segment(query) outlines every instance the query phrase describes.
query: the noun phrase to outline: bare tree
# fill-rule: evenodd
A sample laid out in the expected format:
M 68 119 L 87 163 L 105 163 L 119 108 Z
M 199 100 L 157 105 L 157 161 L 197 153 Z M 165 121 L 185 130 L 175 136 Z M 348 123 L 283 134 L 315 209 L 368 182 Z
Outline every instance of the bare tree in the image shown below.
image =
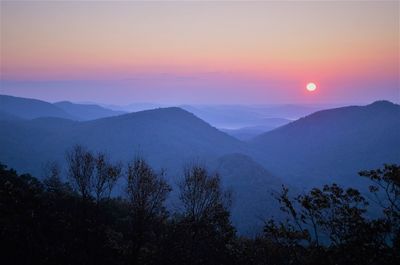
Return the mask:
M 141 216 L 141 218 L 147 219 L 153 216 L 162 214 L 165 210 L 164 203 L 168 194 L 171 190 L 171 189 L 164 179 L 163 174 L 157 174 L 152 169 L 142 158 L 137 158 L 128 166 L 127 179 L 127 193 L 133 211 L 137 216 Z
M 114 187 L 116 183 L 121 175 L 122 167 L 121 163 L 117 163 L 115 164 L 111 163 L 108 157 L 105 153 L 98 153 L 95 159 L 95 173 L 92 178 L 92 191 L 96 201 L 98 203 L 105 198 L 109 198 Z
M 79 192 L 83 199 L 87 199 L 91 197 L 92 179 L 95 166 L 95 159 L 91 152 L 90 152 L 84 147 L 80 145 L 75 145 L 71 150 L 67 152 L 66 157 L 67 162 L 68 176 L 72 185 L 75 190 Z
M 218 174 L 213 175 L 209 175 L 204 167 L 195 165 L 186 169 L 183 181 L 179 185 L 180 193 L 179 198 L 183 205 L 185 216 L 194 221 L 198 221 L 212 218 L 222 210 L 226 210 L 230 207 L 231 201 L 231 193 L 221 189 L 220 178 Z
M 230 215 L 229 208 L 231 204 L 231 193 L 222 189 L 219 174 L 214 174 L 210 175 L 204 167 L 196 165 L 185 168 L 184 178 L 179 185 L 179 198 L 183 207 L 183 216 L 179 223 L 179 229 L 185 230 L 185 247 L 188 251 L 190 259 L 186 262 L 189 264 L 213 264 L 212 260 L 223 258 L 227 254 L 224 249 L 227 243 L 232 241 L 235 234 L 235 230 L 230 221 Z
M 127 191 L 128 199 L 131 207 L 132 227 L 132 233 L 131 237 L 132 241 L 132 250 L 131 255 L 133 264 L 137 264 L 142 248 L 152 236 L 155 227 L 159 226 L 159 221 L 165 220 L 166 214 L 166 210 L 164 204 L 165 200 L 171 189 L 164 179 L 163 174 L 157 174 L 152 169 L 142 158 L 138 158 L 128 165 L 127 180 Z
M 103 198 L 109 198 L 114 187 L 118 179 L 121 175 L 122 167 L 121 163 L 117 163 L 113 164 L 105 153 L 101 152 L 95 155 L 84 147 L 80 145 L 76 145 L 66 154 L 68 172 L 68 176 L 73 187 L 84 199 L 93 198 L 93 197 L 98 204 Z

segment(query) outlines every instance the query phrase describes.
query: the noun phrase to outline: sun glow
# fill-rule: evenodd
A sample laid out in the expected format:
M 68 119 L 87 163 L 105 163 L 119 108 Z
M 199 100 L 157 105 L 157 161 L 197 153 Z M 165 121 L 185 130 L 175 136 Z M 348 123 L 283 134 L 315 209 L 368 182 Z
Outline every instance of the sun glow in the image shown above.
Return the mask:
M 311 82 L 307 84 L 306 89 L 311 92 L 316 90 L 317 88 L 316 84 L 312 82 Z

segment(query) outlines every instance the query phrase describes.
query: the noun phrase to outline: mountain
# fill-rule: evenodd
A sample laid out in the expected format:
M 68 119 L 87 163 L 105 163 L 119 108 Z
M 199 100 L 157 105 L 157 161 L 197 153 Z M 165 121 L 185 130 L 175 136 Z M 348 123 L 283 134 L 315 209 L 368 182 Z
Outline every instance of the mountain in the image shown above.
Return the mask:
M 0 121 L 0 127 L 5 129 L 0 130 L 0 161 L 22 172 L 29 172 L 40 177 L 43 172 L 43 166 L 49 161 L 55 161 L 62 165 L 65 174 L 65 152 L 75 144 L 82 144 L 95 151 L 106 151 L 112 159 L 128 162 L 137 155 L 141 155 L 157 170 L 166 169 L 168 181 L 174 188 L 175 192 L 171 196 L 171 203 L 177 195 L 176 185 L 183 176 L 183 169 L 185 165 L 193 163 L 202 163 L 212 170 L 217 170 L 221 176 L 223 184 L 234 191 L 233 219 L 244 232 L 259 224 L 257 217 L 264 212 L 270 212 L 272 206 L 270 192 L 280 186 L 281 181 L 258 164 L 251 158 L 240 153 L 248 153 L 246 144 L 220 131 L 188 112 L 175 107 L 150 110 L 89 121 L 75 121 L 57 118 L 40 118 L 32 120 L 6 120 Z
M 296 182 L 301 185 L 312 185 L 336 181 L 342 184 L 356 185 L 363 181 L 361 178 L 354 178 L 360 170 L 379 167 L 384 163 L 400 163 L 400 106 L 387 101 L 378 101 L 366 106 L 353 106 L 320 111 L 305 117 L 269 132 L 260 135 L 250 142 L 253 149 L 257 150 L 254 155 L 261 164 L 272 172 L 281 176 L 292 183 Z
M 0 120 L 18 120 L 23 119 L 14 115 L 4 111 L 0 111 Z
M 50 103 L 44 101 L 33 99 L 24 98 L 16 97 L 5 95 L 0 95 L 0 111 L 16 117 L 27 119 L 33 119 L 41 117 L 55 117 L 67 119 L 73 119 L 74 117 L 58 107 Z
M 179 108 L 163 108 L 89 121 L 75 122 L 54 118 L 60 116 L 72 117 L 57 106 L 41 101 L 1 96 L 0 122 L 1 128 L 1 145 L 0 160 L 20 169 L 34 173 L 40 171 L 40 165 L 48 160 L 63 160 L 66 149 L 77 143 L 82 143 L 93 149 L 109 151 L 116 159 L 127 160 L 138 152 L 147 157 L 154 166 L 167 168 L 174 175 L 179 174 L 182 164 L 196 160 L 214 161 L 219 156 L 231 153 L 242 153 L 249 156 L 273 174 L 282 178 L 285 182 L 307 186 L 335 181 L 341 184 L 351 184 L 359 170 L 377 167 L 383 163 L 400 162 L 400 124 L 400 106 L 383 100 L 366 106 L 353 106 L 319 111 L 261 135 L 247 143 L 242 142 L 220 131 L 188 112 Z M 43 115 L 49 116 L 54 113 L 53 118 L 41 118 L 30 121 L 18 120 L 15 116 L 30 118 Z M 293 107 L 286 106 L 286 111 L 292 111 Z
M 243 142 L 217 129 L 188 111 L 175 107 L 154 109 L 87 121 L 79 121 L 56 117 L 44 117 L 33 119 L 24 119 L 13 117 L 14 113 L 0 110 L 0 161 L 22 172 L 28 172 L 40 177 L 42 173 L 42 168 L 49 160 L 61 163 L 65 174 L 65 153 L 75 144 L 82 144 L 94 151 L 105 151 L 114 159 L 126 162 L 138 155 L 142 156 L 157 170 L 165 168 L 169 183 L 174 187 L 182 176 L 183 166 L 195 162 L 205 164 L 210 170 L 219 172 L 224 186 L 234 191 L 234 200 L 232 208 L 233 220 L 242 232 L 249 232 L 252 226 L 260 225 L 257 221 L 270 215 L 279 216 L 276 203 L 270 194 L 277 192 L 283 183 L 289 183 L 292 189 L 299 190 L 333 182 L 358 188 L 366 186 L 362 178 L 356 176 L 358 171 L 380 167 L 384 163 L 400 163 L 400 106 L 386 101 L 381 101 L 365 106 L 353 106 L 319 111 L 263 134 L 247 142 Z
M 233 203 L 232 207 L 233 223 L 240 231 L 252 234 L 253 232 L 257 232 L 257 228 L 262 227 L 262 223 L 261 219 L 268 217 L 280 215 L 279 208 L 277 201 L 273 198 L 272 193 L 280 192 L 283 181 L 279 178 L 273 175 L 258 163 L 248 156 L 240 153 L 234 153 L 222 156 L 212 163 L 211 166 L 221 177 L 224 186 L 233 192 Z
M 127 113 L 123 111 L 116 111 L 109 109 L 93 104 L 79 104 L 73 103 L 66 101 L 61 101 L 63 102 L 58 102 L 53 104 L 72 116 L 77 117 L 78 120 L 92 120 L 106 117 L 115 116 Z
M 107 151 L 111 157 L 120 160 L 129 160 L 138 154 L 143 155 L 155 168 L 166 168 L 173 175 L 180 173 L 184 164 L 197 160 L 210 161 L 226 153 L 239 152 L 245 148 L 243 143 L 209 125 L 192 114 L 179 108 L 165 108 L 139 112 L 95 120 L 82 122 L 53 118 L 42 118 L 26 121 L 0 121 L 0 127 L 5 129 L 0 130 L 0 161 L 20 170 L 34 173 L 39 176 L 41 172 L 41 165 L 51 160 L 64 161 L 65 152 L 75 144 L 83 144 L 89 148 L 95 150 Z
M 0 95 L 0 119 L 14 119 L 16 118 L 31 119 L 47 117 L 52 117 L 85 121 L 124 114 L 127 112 L 121 111 L 116 111 L 93 104 L 77 104 L 66 101 L 59 102 L 52 104 L 44 101 L 33 99 L 16 97 L 4 95 Z

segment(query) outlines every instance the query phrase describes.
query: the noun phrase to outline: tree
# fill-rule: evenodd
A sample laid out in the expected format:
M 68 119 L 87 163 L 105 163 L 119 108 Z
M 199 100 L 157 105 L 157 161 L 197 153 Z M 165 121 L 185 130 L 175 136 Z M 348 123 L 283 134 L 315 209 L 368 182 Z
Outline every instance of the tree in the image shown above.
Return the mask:
M 129 201 L 134 215 L 141 218 L 146 221 L 153 218 L 164 215 L 166 211 L 164 204 L 165 200 L 171 189 L 165 180 L 163 173 L 159 174 L 155 173 L 151 167 L 141 158 L 137 158 L 128 166 L 127 179 L 127 192 Z
M 50 161 L 52 162 L 47 162 L 43 167 L 43 179 L 60 178 L 61 173 L 61 169 L 59 164 L 55 161 Z
M 204 167 L 195 165 L 186 169 L 184 173 L 184 178 L 179 185 L 179 196 L 183 209 L 181 222 L 178 224 L 180 229 L 182 242 L 185 242 L 185 246 L 181 246 L 182 253 L 186 252 L 187 258 L 183 263 L 198 264 L 218 264 L 227 262 L 231 256 L 231 248 L 235 234 L 235 230 L 231 224 L 229 208 L 231 204 L 231 193 L 222 189 L 219 174 L 210 175 Z
M 400 250 L 400 165 L 392 164 L 384 164 L 383 168 L 381 169 L 361 171 L 359 175 L 363 177 L 369 178 L 373 184 L 369 186 L 369 191 L 375 195 L 373 201 L 379 205 L 383 210 L 383 212 L 386 217 L 386 223 L 390 226 L 393 245 L 394 245 L 395 249 Z
M 196 222 L 204 220 L 211 220 L 222 211 L 227 211 L 231 204 L 231 193 L 227 191 L 223 191 L 220 184 L 220 178 L 218 174 L 212 175 L 208 175 L 206 169 L 200 166 L 193 166 L 185 170 L 184 180 L 179 184 L 180 193 L 179 197 L 184 209 L 184 214 L 187 218 Z
M 63 182 L 61 179 L 61 170 L 60 165 L 56 162 L 52 161 L 54 162 L 49 162 L 44 165 L 43 170 L 43 183 L 46 190 L 49 194 L 55 194 L 57 193 L 58 195 L 71 193 L 71 188 L 68 184 Z
M 131 210 L 131 215 L 132 225 L 131 223 L 132 259 L 134 264 L 138 263 L 140 259 L 147 259 L 141 255 L 142 249 L 148 242 L 153 240 L 154 234 L 157 230 L 157 227 L 162 225 L 168 215 L 165 206 L 165 201 L 171 189 L 170 187 L 164 179 L 164 173 L 158 174 L 141 158 L 138 158 L 128 165 L 127 180 L 127 185 L 126 189 L 128 198 L 129 205 Z
M 122 171 L 122 167 L 121 163 L 112 164 L 109 159 L 105 153 L 98 153 L 95 159 L 95 173 L 92 179 L 92 186 L 93 194 L 97 203 L 99 203 L 102 199 L 106 199 L 110 198 L 112 191 L 120 176 Z
M 112 163 L 106 154 L 101 152 L 95 155 L 84 147 L 76 144 L 66 155 L 68 172 L 68 176 L 74 188 L 85 200 L 93 198 L 98 204 L 102 199 L 109 198 L 114 187 L 121 175 L 122 169 L 121 163 Z
M 298 264 L 314 262 L 330 264 L 330 262 L 340 264 L 379 264 L 384 261 L 388 263 L 392 259 L 388 253 L 388 247 L 385 242 L 385 236 L 387 229 L 386 223 L 379 219 L 369 220 L 366 215 L 368 203 L 358 190 L 350 188 L 345 189 L 335 184 L 330 185 L 324 185 L 322 189 L 314 188 L 307 193 L 290 198 L 288 189 L 284 187 L 278 198 L 282 210 L 287 213 L 290 218 L 278 224 L 273 220 L 267 221 L 264 230 L 266 238 L 271 238 L 286 251 L 288 259 Z
M 399 221 L 400 217 L 400 166 L 392 164 L 393 165 L 385 164 L 383 169 L 379 169 L 367 171 L 360 171 L 360 176 L 369 178 L 373 183 L 369 188 L 371 192 L 375 195 L 376 201 L 383 209 L 385 214 L 391 219 Z
M 358 190 L 350 188 L 345 190 L 336 184 L 324 185 L 322 189 L 314 188 L 306 194 L 299 195 L 292 200 L 289 198 L 288 189 L 284 187 L 281 194 L 278 199 L 281 204 L 281 208 L 284 212 L 288 213 L 292 220 L 294 227 L 308 236 L 304 238 L 313 245 L 319 246 L 322 236 L 325 236 L 324 240 L 329 239 L 330 244 L 340 245 L 355 239 L 359 235 L 357 229 L 366 221 L 364 217 L 368 203 Z M 311 228 L 312 233 L 308 232 Z
M 80 145 L 75 145 L 71 150 L 67 152 L 66 157 L 67 162 L 68 176 L 74 189 L 81 195 L 84 200 L 89 199 L 91 195 L 92 185 L 92 179 L 95 166 L 95 159 L 92 153 L 90 152 L 84 147 Z

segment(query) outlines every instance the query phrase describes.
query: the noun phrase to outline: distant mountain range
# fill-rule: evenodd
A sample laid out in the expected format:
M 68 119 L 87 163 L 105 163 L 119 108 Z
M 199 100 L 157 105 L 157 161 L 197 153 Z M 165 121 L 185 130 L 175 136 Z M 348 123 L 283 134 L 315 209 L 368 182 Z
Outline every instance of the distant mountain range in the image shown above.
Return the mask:
M 234 137 L 240 140 L 247 141 L 252 139 L 264 133 L 272 130 L 289 123 L 292 120 L 281 118 L 266 118 L 259 121 L 258 122 L 258 123 L 262 123 L 262 125 L 252 126 L 248 126 L 237 129 L 225 129 L 221 128 L 220 130 L 225 132 Z
M 5 161 L 11 165 L 29 172 L 40 173 L 38 166 L 49 160 L 57 160 L 61 163 L 64 158 L 65 151 L 75 144 L 82 144 L 94 150 L 109 152 L 115 159 L 128 160 L 139 154 L 144 156 L 152 164 L 159 168 L 163 167 L 174 171 L 181 170 L 183 163 L 199 160 L 210 160 L 224 154 L 241 150 L 245 148 L 243 143 L 211 126 L 192 114 L 179 108 L 165 108 L 139 112 L 89 121 L 80 122 L 52 117 L 29 120 L 8 120 L 0 121 L 2 129 L 0 133 L 1 137 L 0 142 L 2 149 L 0 153 L 0 161 Z M 20 164 L 25 159 L 18 147 L 29 153 L 28 158 L 29 163 Z
M 4 95 L 0 95 L 0 117 L 9 119 L 12 118 L 32 119 L 44 117 L 52 117 L 75 120 L 84 121 L 119 115 L 127 113 L 123 111 L 116 111 L 92 104 L 77 104 L 66 101 L 54 103 L 54 104 L 39 100 L 16 97 Z
M 43 117 L 55 117 L 67 119 L 74 119 L 73 115 L 69 114 L 62 109 L 50 103 L 40 100 L 23 98 L 4 95 L 0 95 L 0 111 L 5 114 L 24 119 L 33 119 Z
M 241 141 L 217 129 L 188 111 L 178 107 L 162 108 L 120 115 L 114 111 L 91 105 L 84 105 L 62 102 L 53 104 L 42 101 L 5 96 L 0 96 L 0 161 L 22 172 L 30 172 L 40 177 L 45 163 L 49 161 L 56 161 L 63 165 L 65 158 L 65 152 L 75 144 L 82 144 L 95 151 L 106 151 L 115 160 L 129 161 L 137 155 L 143 156 L 156 169 L 166 168 L 170 184 L 175 185 L 181 176 L 183 165 L 198 162 L 207 165 L 211 171 L 217 171 L 221 174 L 223 185 L 234 190 L 235 200 L 233 211 L 235 224 L 243 224 L 240 229 L 244 230 L 257 223 L 256 213 L 274 214 L 271 209 L 274 202 L 269 194 L 279 189 L 282 184 L 288 184 L 296 189 L 334 182 L 344 185 L 363 187 L 363 179 L 356 175 L 359 170 L 375 168 L 385 163 L 400 163 L 400 106 L 386 101 L 379 101 L 366 106 L 353 106 L 319 111 L 263 134 L 249 141 Z M 110 117 L 96 119 L 105 115 Z
M 79 120 L 91 120 L 98 119 L 106 117 L 115 116 L 127 113 L 128 112 L 122 111 L 117 111 L 109 109 L 93 104 L 80 104 L 72 103 L 67 101 L 63 101 L 61 102 L 57 102 L 53 104 Z
M 314 105 L 274 104 L 268 105 L 186 105 L 178 106 L 192 113 L 216 127 L 226 129 L 233 130 L 240 129 L 245 127 L 266 126 L 275 128 L 282 125 L 281 120 L 295 120 L 310 114 L 314 112 L 332 107 L 332 105 Z

